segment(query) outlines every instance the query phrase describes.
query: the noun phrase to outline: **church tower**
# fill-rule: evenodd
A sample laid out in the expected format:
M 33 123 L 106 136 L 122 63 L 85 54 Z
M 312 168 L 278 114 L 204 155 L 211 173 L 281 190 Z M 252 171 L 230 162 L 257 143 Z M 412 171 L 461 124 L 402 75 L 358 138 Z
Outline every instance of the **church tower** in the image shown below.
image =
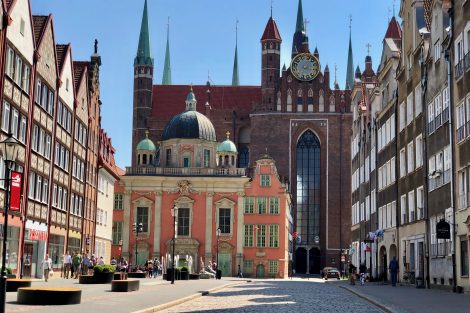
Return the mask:
M 302 1 L 300 0 L 299 0 L 298 5 L 297 17 L 296 22 L 296 27 L 295 32 L 293 37 L 292 52 L 292 57 L 293 57 L 299 53 L 306 52 L 308 52 L 308 37 L 306 36 L 306 32 L 304 20 L 303 15 Z
M 136 166 L 136 156 L 135 154 L 137 143 L 146 138 L 146 132 L 149 128 L 148 119 L 151 115 L 152 105 L 153 69 L 154 60 L 151 53 L 148 19 L 147 0 L 145 0 L 142 18 L 137 54 L 134 60 L 134 86 L 133 109 L 132 159 L 132 166 Z
M 262 51 L 262 71 L 261 71 L 262 109 L 268 111 L 274 111 L 275 106 L 276 92 L 279 85 L 280 71 L 280 49 L 282 40 L 271 12 L 271 15 L 268 21 L 261 39 Z

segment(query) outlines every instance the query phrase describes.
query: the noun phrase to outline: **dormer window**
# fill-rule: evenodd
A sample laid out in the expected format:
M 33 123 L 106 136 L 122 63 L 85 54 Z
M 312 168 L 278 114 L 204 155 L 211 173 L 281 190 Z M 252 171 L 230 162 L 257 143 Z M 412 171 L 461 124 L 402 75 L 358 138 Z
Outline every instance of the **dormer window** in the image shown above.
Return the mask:
M 262 187 L 266 187 L 271 186 L 270 175 L 267 175 L 263 174 L 262 176 L 261 174 L 260 184 Z

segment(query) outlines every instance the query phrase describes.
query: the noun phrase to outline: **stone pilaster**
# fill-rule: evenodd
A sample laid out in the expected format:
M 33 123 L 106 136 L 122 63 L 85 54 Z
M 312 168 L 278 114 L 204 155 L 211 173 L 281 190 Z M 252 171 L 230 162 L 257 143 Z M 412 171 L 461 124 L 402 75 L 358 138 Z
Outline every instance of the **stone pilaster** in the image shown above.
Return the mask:
M 154 219 L 155 223 L 154 228 L 153 252 L 153 256 L 159 258 L 160 256 L 160 251 L 161 229 L 161 218 L 163 209 L 162 206 L 162 194 L 161 190 L 156 192 L 155 201 Z
M 130 227 L 130 205 L 131 191 L 127 189 L 124 193 L 123 200 L 124 215 L 123 228 L 123 236 L 122 234 L 123 241 L 123 245 L 122 250 L 123 255 L 129 255 L 129 249 L 130 233 L 129 235 Z
M 207 265 L 208 259 L 207 259 L 209 256 L 209 261 L 212 257 L 212 241 L 213 227 L 212 222 L 213 224 L 212 218 L 213 196 L 214 192 L 207 192 L 206 197 L 206 224 L 205 245 L 205 251 L 206 259 L 205 261 Z
M 242 259 L 243 257 L 243 247 L 244 225 L 244 192 L 238 192 L 237 215 L 237 239 L 236 256 L 237 268 L 239 264 L 243 269 Z

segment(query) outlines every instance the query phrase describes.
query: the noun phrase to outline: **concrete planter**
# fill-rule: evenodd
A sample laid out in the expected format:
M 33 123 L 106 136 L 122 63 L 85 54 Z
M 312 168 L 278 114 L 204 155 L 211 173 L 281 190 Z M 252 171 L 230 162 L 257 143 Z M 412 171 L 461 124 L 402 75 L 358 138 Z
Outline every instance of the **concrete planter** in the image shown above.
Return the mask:
M 96 284 L 106 284 L 111 283 L 114 277 L 114 272 L 95 272 L 93 276 L 94 282 Z
M 32 280 L 28 279 L 7 279 L 6 291 L 9 292 L 15 292 L 19 289 L 17 288 L 26 287 L 31 287 Z
M 136 279 L 131 279 L 129 280 L 113 280 L 111 283 L 111 291 L 114 292 L 130 292 L 139 290 L 140 281 Z
M 191 273 L 193 274 L 189 274 L 189 280 L 198 280 L 200 279 L 200 275 L 199 274 Z
M 145 278 L 147 277 L 147 273 L 145 272 L 139 273 L 141 272 L 129 272 L 127 276 L 129 278 Z
M 180 271 L 180 280 L 189 280 L 189 272 L 187 271 Z

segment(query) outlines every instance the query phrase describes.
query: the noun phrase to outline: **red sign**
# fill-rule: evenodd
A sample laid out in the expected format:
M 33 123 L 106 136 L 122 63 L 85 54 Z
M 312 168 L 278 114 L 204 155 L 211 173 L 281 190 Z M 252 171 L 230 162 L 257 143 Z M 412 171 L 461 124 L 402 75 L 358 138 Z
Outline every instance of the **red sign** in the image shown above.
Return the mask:
M 292 235 L 294 239 L 297 237 L 297 233 L 295 230 Z
M 11 174 L 10 196 L 10 210 L 13 211 L 20 211 L 20 206 L 22 179 L 22 173 L 12 171 Z
M 32 240 L 47 241 L 47 239 L 48 235 L 46 231 L 35 230 L 31 229 L 30 231 L 29 229 L 29 239 Z

